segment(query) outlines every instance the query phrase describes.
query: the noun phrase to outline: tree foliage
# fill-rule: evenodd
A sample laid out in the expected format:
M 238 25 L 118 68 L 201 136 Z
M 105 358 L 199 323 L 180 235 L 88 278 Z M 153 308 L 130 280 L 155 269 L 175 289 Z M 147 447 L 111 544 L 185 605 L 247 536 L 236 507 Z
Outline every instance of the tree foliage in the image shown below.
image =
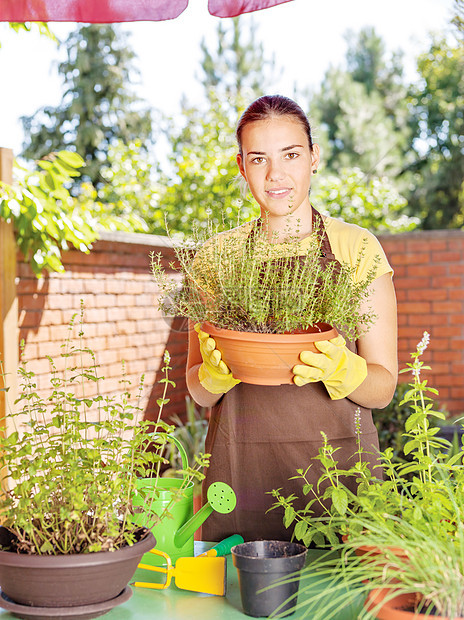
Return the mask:
M 135 140 L 126 144 L 119 140 L 109 147 L 107 160 L 100 170 L 100 175 L 104 182 L 97 188 L 88 182 L 81 185 L 79 194 L 76 199 L 75 210 L 87 214 L 91 217 L 97 219 L 105 229 L 144 233 L 160 231 L 164 224 L 164 217 L 158 203 L 159 199 L 159 187 L 155 180 L 157 172 L 140 140 Z
M 203 40 L 202 81 L 205 93 L 205 104 L 201 106 L 188 105 L 185 99 L 182 106 L 183 123 L 180 129 L 174 129 L 170 135 L 172 151 L 169 157 L 171 172 L 161 175 L 160 184 L 163 189 L 159 205 L 164 214 L 168 228 L 176 232 L 190 232 L 193 219 L 206 226 L 208 220 L 214 224 L 225 222 L 236 223 L 239 210 L 243 221 L 258 213 L 256 206 L 250 203 L 243 204 L 235 157 L 237 152 L 234 129 L 238 116 L 252 99 L 263 94 L 266 83 L 266 66 L 272 68 L 273 63 L 264 59 L 263 46 L 256 39 L 256 34 L 254 26 L 245 39 L 239 18 L 235 18 L 225 26 L 218 25 L 216 46 L 211 52 Z M 163 233 L 165 228 L 159 228 L 157 220 L 153 232 Z
M 134 70 L 133 62 L 135 55 L 128 45 L 127 36 L 124 32 L 112 25 L 89 25 L 79 27 L 71 33 L 65 43 L 67 59 L 59 65 L 59 71 L 63 77 L 65 89 L 62 102 L 58 107 L 45 106 L 33 115 L 22 119 L 26 137 L 23 154 L 27 158 L 37 159 L 55 150 L 64 149 L 75 150 L 84 160 L 86 164 L 84 179 L 90 180 L 96 187 L 105 182 L 99 172 L 113 141 L 119 139 L 128 142 L 137 138 L 144 143 L 150 140 L 152 130 L 150 112 L 141 108 L 139 100 L 127 86 L 133 82 Z
M 368 176 L 359 168 L 342 169 L 338 174 L 325 174 L 318 178 L 312 190 L 313 204 L 321 211 L 333 217 L 342 219 L 347 222 L 353 223 L 377 233 L 409 231 L 417 227 L 420 219 L 406 215 L 407 199 L 400 194 L 390 179 L 384 177 Z
M 416 138 L 415 145 L 417 158 L 412 168 L 415 173 L 416 184 L 410 199 L 411 209 L 422 216 L 424 228 L 455 228 L 464 226 L 464 31 L 457 28 L 454 41 L 443 38 L 434 39 L 427 53 L 421 55 L 418 61 L 418 69 L 422 79 L 412 93 L 411 102 L 411 113 L 416 122 Z
M 275 69 L 274 59 L 266 58 L 263 44 L 258 40 L 256 23 L 252 22 L 247 39 L 243 36 L 243 23 L 238 17 L 232 20 L 230 29 L 222 22 L 218 23 L 216 48 L 210 52 L 204 38 L 201 43 L 203 58 L 201 66 L 202 74 L 202 83 L 207 94 L 212 91 L 217 99 L 222 100 L 228 107 L 233 115 L 231 119 L 234 123 L 237 117 L 243 110 L 245 102 L 263 94 Z
M 401 170 L 406 151 L 410 132 L 407 121 L 406 95 L 407 89 L 402 80 L 401 53 L 395 53 L 388 59 L 383 41 L 372 28 L 364 28 L 357 34 L 349 31 L 346 36 L 348 44 L 345 67 L 331 67 L 327 70 L 319 91 L 313 94 L 309 104 L 310 114 L 321 133 L 320 140 L 327 147 L 324 153 L 324 162 L 331 172 L 337 173 L 346 167 L 359 167 L 368 175 L 396 175 Z
M 173 139 L 171 160 L 175 173 L 174 179 L 164 175 L 161 179 L 162 194 L 159 205 L 165 216 L 167 226 L 170 231 L 190 233 L 194 219 L 201 226 L 206 226 L 209 219 L 215 226 L 224 222 L 236 222 L 239 210 L 245 220 L 259 212 L 251 205 L 243 205 L 238 176 L 238 170 L 235 158 L 237 151 L 234 134 L 225 111 L 220 100 L 215 100 L 214 92 L 211 90 L 209 108 L 203 111 L 193 107 L 183 107 L 185 123 L 178 135 Z M 161 234 L 165 231 L 164 222 L 159 222 L 160 227 L 154 231 Z
M 50 29 L 49 24 L 45 22 L 28 22 L 24 23 L 20 22 L 9 22 L 8 25 L 9 28 L 17 33 L 22 32 L 29 32 L 33 30 L 33 29 L 37 29 L 40 35 L 42 35 L 56 42 L 58 42 L 57 38 Z M 0 48 L 1 46 L 1 40 L 0 42 Z
M 98 236 L 95 228 L 96 222 L 88 219 L 84 219 L 81 214 L 73 212 L 73 200 L 65 186 L 80 174 L 80 170 L 84 163 L 80 156 L 71 152 L 62 151 L 50 155 L 38 162 L 38 172 L 28 172 L 23 169 L 23 179 L 13 186 L 0 182 L 0 218 L 14 223 L 15 236 L 20 250 L 36 275 L 40 275 L 44 269 L 52 271 L 64 271 L 61 259 L 61 251 L 73 246 L 80 251 L 88 253 L 90 245 Z

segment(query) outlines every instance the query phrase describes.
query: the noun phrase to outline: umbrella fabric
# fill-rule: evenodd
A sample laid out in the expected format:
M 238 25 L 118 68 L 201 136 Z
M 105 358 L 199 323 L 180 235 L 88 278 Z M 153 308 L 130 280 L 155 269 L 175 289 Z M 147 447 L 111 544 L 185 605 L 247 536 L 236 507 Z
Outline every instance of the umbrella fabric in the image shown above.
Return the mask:
M 188 0 L 0 0 L 0 21 L 20 22 L 37 21 L 64 21 L 94 23 L 105 23 L 139 21 L 162 21 L 176 18 L 187 8 Z M 208 6 L 211 14 L 220 17 L 233 17 L 241 14 L 271 7 L 291 0 L 208 0 Z
M 234 17 L 247 12 L 252 12 L 281 4 L 292 0 L 208 0 L 208 5 L 209 11 L 212 15 L 225 18 L 226 17 Z

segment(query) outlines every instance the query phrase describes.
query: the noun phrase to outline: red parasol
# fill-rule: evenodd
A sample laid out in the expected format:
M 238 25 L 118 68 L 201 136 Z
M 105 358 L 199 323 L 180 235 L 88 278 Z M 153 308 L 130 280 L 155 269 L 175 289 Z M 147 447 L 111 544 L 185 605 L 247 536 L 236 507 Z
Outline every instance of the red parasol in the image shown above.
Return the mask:
M 0 0 L 0 21 L 19 22 L 42 21 L 63 21 L 93 23 L 105 23 L 139 21 L 162 21 L 176 18 L 187 8 L 188 0 Z M 208 0 L 208 9 L 212 15 L 220 17 L 234 17 L 247 12 L 252 12 L 285 3 L 293 0 Z

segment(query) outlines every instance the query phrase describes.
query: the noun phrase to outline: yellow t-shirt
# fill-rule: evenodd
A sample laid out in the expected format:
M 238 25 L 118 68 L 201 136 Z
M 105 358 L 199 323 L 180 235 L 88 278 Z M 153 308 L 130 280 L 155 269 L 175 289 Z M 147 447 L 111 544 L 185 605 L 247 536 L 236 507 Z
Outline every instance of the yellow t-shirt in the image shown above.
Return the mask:
M 351 267 L 357 267 L 353 275 L 355 282 L 359 282 L 365 278 L 372 266 L 377 255 L 379 259 L 375 277 L 377 278 L 386 273 L 393 274 L 393 270 L 388 262 L 386 255 L 378 239 L 369 231 L 355 224 L 347 223 L 329 216 L 322 216 L 325 228 L 333 253 L 338 261 Z M 203 266 L 202 271 L 215 270 L 215 260 L 212 260 L 211 252 L 213 246 L 216 259 L 216 252 L 226 239 L 233 237 L 246 239 L 256 221 L 255 220 L 221 233 L 208 240 L 198 252 L 195 262 L 201 262 Z M 315 238 L 312 234 L 300 241 L 301 254 L 304 254 Z M 286 245 L 277 243 L 273 245 L 273 255 L 284 255 L 287 253 L 281 250 Z M 361 250 L 363 250 L 362 259 L 358 262 L 358 258 Z
M 380 258 L 376 273 L 376 278 L 387 273 L 393 274 L 393 270 L 378 239 L 369 231 L 357 225 L 349 223 L 327 216 L 322 216 L 327 234 L 333 253 L 339 262 L 348 264 L 350 266 L 355 266 L 360 251 L 365 243 L 363 259 L 360 262 L 355 274 L 355 278 L 356 282 L 363 280 L 366 276 L 373 263 L 376 256 Z

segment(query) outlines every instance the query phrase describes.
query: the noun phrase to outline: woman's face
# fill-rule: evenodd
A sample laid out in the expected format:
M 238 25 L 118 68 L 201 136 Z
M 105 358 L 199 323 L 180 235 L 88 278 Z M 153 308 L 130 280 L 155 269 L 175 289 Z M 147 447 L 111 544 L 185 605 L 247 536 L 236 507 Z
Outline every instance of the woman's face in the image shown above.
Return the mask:
M 311 152 L 307 135 L 301 123 L 289 116 L 278 116 L 247 124 L 242 131 L 242 155 L 237 155 L 237 162 L 241 173 L 247 182 L 254 197 L 260 206 L 262 215 L 283 216 L 293 213 L 298 214 L 310 209 L 309 194 L 312 171 L 317 168 L 319 161 L 319 147 L 314 144 Z

